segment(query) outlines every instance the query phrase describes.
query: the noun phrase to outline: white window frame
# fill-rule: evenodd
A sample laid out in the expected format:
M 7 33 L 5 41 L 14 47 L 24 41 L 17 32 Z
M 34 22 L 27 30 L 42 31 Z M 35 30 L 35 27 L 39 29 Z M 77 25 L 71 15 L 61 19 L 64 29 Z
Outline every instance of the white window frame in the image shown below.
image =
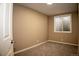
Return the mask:
M 54 32 L 61 33 L 72 33 L 72 14 L 64 14 L 65 15 L 60 15 L 54 16 Z M 59 16 L 59 18 L 60 16 L 63 21 L 62 17 L 64 16 L 68 16 L 69 15 L 71 17 L 70 20 L 70 31 L 62 31 L 64 30 L 60 31 L 56 31 L 56 28 L 55 17 Z M 62 23 L 62 27 L 63 29 L 63 25 Z

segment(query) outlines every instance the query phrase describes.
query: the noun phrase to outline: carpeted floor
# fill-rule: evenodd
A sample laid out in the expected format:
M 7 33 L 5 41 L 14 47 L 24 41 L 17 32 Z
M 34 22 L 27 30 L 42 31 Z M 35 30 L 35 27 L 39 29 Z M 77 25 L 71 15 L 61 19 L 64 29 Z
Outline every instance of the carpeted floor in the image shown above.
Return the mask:
M 77 54 L 77 47 L 75 46 L 73 46 L 61 44 L 49 42 L 46 43 L 41 45 L 37 47 L 31 49 L 23 52 L 15 55 L 16 56 L 76 56 Z

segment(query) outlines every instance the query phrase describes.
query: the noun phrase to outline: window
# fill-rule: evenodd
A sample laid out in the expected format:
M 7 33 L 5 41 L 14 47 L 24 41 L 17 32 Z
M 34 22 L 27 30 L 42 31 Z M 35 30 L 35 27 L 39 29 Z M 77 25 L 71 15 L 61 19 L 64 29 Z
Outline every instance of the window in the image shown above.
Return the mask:
M 71 24 L 72 26 L 71 18 L 71 14 L 68 14 L 64 15 L 54 16 L 54 32 L 58 32 L 67 33 L 71 33 L 72 31 Z

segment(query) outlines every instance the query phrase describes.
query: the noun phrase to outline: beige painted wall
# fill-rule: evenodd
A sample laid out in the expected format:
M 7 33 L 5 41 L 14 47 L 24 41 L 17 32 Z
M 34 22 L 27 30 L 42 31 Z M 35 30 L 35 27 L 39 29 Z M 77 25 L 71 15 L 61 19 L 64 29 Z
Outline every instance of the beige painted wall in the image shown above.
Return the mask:
M 27 8 L 26 7 L 15 4 L 14 3 L 13 12 L 13 38 L 15 42 L 14 46 L 15 50 L 16 51 L 26 48 L 41 42 L 46 41 L 48 36 L 47 37 L 48 28 L 47 30 L 48 22 L 48 17 L 45 15 L 35 11 L 31 9 Z
M 77 28 L 78 30 L 77 25 L 78 24 L 77 21 L 78 23 L 77 17 L 77 13 L 71 13 L 72 15 L 72 27 L 73 25 L 72 29 L 72 33 L 58 33 L 54 32 L 54 21 L 53 16 L 50 16 L 49 19 L 49 40 L 59 41 L 60 42 L 64 42 L 76 44 L 78 43 L 77 36 Z

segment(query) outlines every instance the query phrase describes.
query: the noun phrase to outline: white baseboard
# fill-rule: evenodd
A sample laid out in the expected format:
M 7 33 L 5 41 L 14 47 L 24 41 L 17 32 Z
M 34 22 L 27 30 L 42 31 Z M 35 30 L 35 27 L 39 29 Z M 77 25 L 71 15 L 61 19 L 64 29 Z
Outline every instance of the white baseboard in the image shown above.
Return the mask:
M 39 43 L 30 47 L 24 49 L 14 52 L 14 54 L 17 54 L 25 51 L 38 46 L 43 44 L 49 41 L 45 41 L 40 43 Z
M 13 51 L 10 50 L 7 54 L 6 56 L 14 56 L 14 55 Z
M 56 41 L 52 40 L 48 40 L 49 42 L 53 42 L 63 44 L 75 46 L 79 46 L 76 44 L 75 44 L 63 42 Z

